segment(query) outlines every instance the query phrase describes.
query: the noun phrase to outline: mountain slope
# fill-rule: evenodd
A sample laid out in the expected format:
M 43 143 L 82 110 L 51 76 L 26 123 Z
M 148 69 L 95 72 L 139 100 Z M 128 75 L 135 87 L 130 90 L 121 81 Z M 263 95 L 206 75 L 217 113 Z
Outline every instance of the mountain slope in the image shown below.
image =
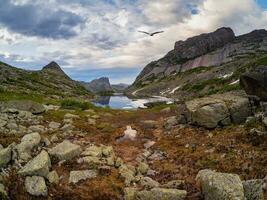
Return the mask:
M 36 71 L 30 71 L 17 68 L 11 66 L 7 64 L 0 62 L 0 76 L 1 90 L 18 93 L 31 94 L 37 94 L 49 96 L 55 95 L 63 97 L 68 96 L 91 95 L 91 93 L 86 90 L 81 84 L 67 76 L 57 63 L 53 62 L 45 66 L 42 70 Z
M 121 83 L 119 84 L 115 84 L 111 85 L 114 91 L 115 92 L 119 93 L 124 92 L 129 85 L 127 84 Z
M 204 34 L 182 41 L 176 42 L 174 50 L 171 51 L 164 57 L 147 65 L 139 75 L 133 85 L 127 89 L 127 94 L 135 96 L 147 96 L 155 95 L 177 97 L 175 98 L 183 99 L 226 91 L 239 89 L 238 80 L 241 72 L 244 72 L 250 68 L 262 64 L 267 64 L 267 30 L 256 30 L 250 33 L 241 36 L 235 37 L 233 31 L 229 28 L 221 28 L 212 33 Z
M 113 92 L 113 90 L 110 83 L 109 78 L 105 77 L 101 77 L 101 78 L 93 80 L 92 81 L 88 83 L 84 82 L 81 82 L 82 85 L 88 90 L 94 93 L 106 93 Z

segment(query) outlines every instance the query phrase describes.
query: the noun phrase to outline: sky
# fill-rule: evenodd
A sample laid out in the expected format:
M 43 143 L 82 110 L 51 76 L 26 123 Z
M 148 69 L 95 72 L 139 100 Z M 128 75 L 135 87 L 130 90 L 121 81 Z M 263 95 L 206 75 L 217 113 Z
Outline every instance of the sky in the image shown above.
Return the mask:
M 152 61 L 160 58 L 174 48 L 174 43 L 179 40 L 184 40 L 189 37 L 206 32 L 210 32 L 224 26 L 232 28 L 236 35 L 247 33 L 255 29 L 267 29 L 267 0 L 152 0 L 44 0 L 1 0 L 0 9 L 0 61 L 25 69 L 38 70 L 51 61 L 56 61 L 71 78 L 82 81 L 87 81 L 104 76 L 109 77 L 112 83 L 132 83 L 143 68 Z M 139 30 L 151 32 L 162 30 L 165 32 L 151 37 L 137 31 Z

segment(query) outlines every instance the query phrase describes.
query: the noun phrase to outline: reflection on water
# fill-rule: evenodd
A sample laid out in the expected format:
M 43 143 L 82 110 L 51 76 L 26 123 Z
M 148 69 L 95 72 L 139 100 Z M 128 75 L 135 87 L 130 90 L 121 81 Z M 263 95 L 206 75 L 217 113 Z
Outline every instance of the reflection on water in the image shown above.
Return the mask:
M 146 108 L 145 105 L 145 104 L 151 102 L 163 102 L 170 103 L 171 100 L 167 98 L 163 97 L 156 97 L 145 99 L 131 99 L 126 96 L 120 95 L 116 96 L 101 96 L 94 100 L 93 103 L 98 106 L 104 106 L 102 107 L 109 106 L 110 108 L 119 109 L 127 109 Z

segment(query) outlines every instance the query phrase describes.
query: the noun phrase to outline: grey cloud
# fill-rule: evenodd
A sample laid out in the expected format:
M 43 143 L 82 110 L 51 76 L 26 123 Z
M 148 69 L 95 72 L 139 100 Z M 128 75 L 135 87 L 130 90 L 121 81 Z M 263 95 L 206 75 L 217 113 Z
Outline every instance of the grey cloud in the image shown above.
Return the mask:
M 44 8 L 37 4 L 30 4 L 16 5 L 11 3 L 10 0 L 2 0 L 0 7 L 0 24 L 5 27 L 14 32 L 29 36 L 36 36 L 46 38 L 59 39 L 64 38 L 66 39 L 74 36 L 77 34 L 74 30 L 74 28 L 80 25 L 83 25 L 84 21 L 81 17 L 73 13 L 61 10 L 56 10 Z

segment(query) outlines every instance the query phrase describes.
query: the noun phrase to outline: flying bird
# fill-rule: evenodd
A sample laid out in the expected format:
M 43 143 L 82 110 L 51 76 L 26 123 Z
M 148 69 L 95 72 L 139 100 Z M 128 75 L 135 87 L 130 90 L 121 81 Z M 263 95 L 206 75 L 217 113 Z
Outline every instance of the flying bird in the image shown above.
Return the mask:
M 160 33 L 163 33 L 165 31 L 159 31 L 151 33 L 150 33 L 143 31 L 138 31 L 138 32 L 146 34 L 150 36 L 153 36 Z

